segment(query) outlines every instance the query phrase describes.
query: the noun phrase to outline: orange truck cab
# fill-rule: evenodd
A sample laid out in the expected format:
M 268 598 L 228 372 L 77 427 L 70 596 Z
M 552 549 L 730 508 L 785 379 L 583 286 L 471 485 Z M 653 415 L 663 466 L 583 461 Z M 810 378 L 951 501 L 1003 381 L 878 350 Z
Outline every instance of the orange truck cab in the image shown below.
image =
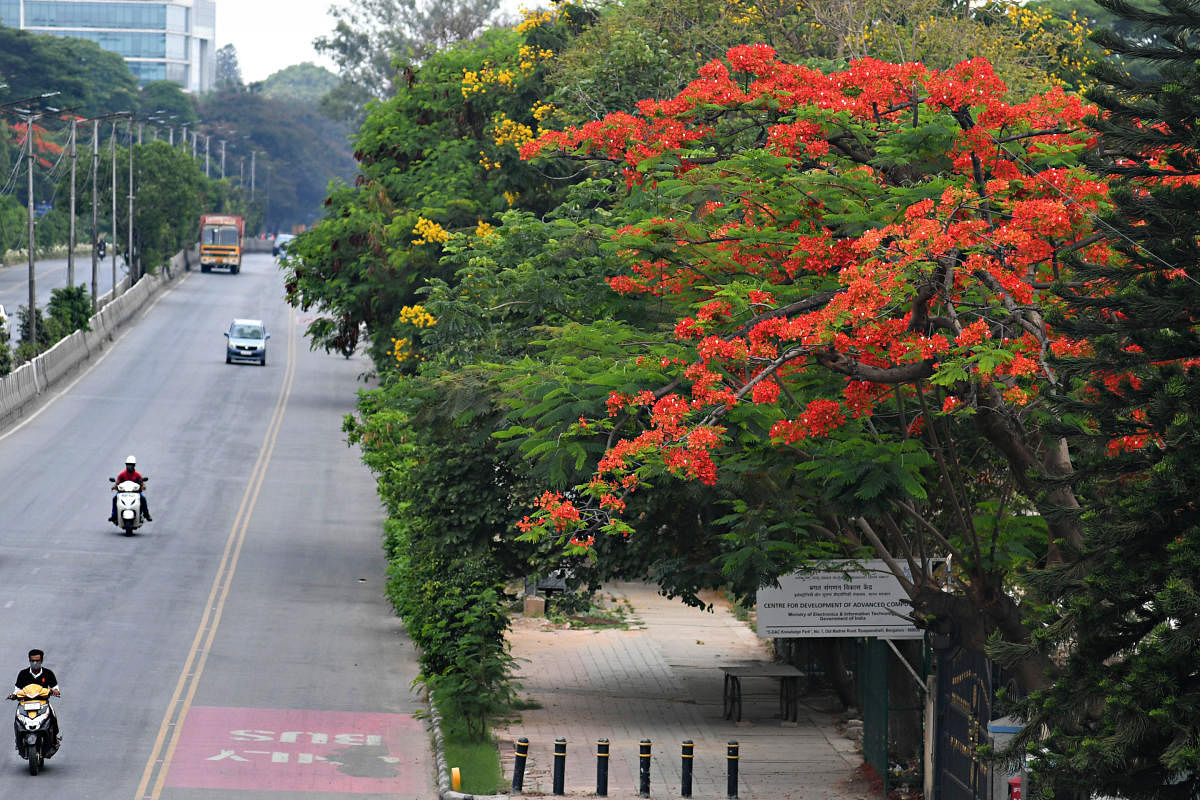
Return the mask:
M 242 241 L 244 230 L 244 221 L 241 216 L 226 214 L 206 214 L 201 216 L 200 257 L 201 271 L 207 273 L 214 267 L 228 268 L 232 274 L 237 274 L 240 270 L 242 258 Z

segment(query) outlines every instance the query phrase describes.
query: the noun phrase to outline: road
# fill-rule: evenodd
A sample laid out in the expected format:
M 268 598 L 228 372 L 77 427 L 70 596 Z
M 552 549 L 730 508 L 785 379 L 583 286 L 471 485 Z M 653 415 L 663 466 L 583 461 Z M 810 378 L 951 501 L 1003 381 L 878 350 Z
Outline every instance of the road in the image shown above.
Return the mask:
M 20 340 L 17 311 L 19 306 L 27 306 L 29 299 L 28 277 L 29 273 L 27 264 L 19 264 L 0 268 L 0 302 L 10 320 L 10 327 L 14 344 Z M 52 289 L 67 287 L 68 259 L 57 259 L 39 259 L 35 262 L 37 301 L 45 316 Z M 102 296 L 112 289 L 113 281 L 113 255 L 110 251 L 109 257 L 98 262 L 97 277 L 97 295 Z M 77 255 L 75 259 L 75 283 L 85 285 L 91 293 L 92 264 L 90 254 Z M 123 280 L 126 273 L 123 261 L 118 259 L 116 269 L 117 281 Z
M 239 275 L 190 273 L 174 284 L 75 383 L 0 437 L 0 472 L 6 491 L 4 537 L 0 559 L 0 665 L 15 676 L 29 647 L 41 647 L 62 685 L 63 748 L 35 778 L 9 747 L 0 750 L 0 799 L 37 795 L 80 799 L 249 800 L 284 796 L 298 798 L 434 797 L 433 769 L 423 725 L 412 717 L 420 700 L 409 688 L 417 670 L 413 648 L 382 596 L 385 566 L 380 545 L 381 512 L 372 478 L 340 431 L 367 361 L 308 351 L 301 320 L 282 301 L 282 284 L 270 254 L 252 254 Z M 111 507 L 108 481 L 130 452 L 150 479 L 148 497 L 154 519 L 136 537 L 125 537 L 105 521 Z M 223 332 L 232 316 L 262 317 L 272 333 L 267 366 L 225 364 Z

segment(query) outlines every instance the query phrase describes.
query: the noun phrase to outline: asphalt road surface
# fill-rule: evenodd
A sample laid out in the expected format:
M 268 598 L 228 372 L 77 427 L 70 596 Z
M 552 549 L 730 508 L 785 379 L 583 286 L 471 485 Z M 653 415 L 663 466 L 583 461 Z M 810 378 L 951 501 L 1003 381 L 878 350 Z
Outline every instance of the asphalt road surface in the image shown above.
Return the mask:
M 0 725 L 0 798 L 243 800 L 271 798 L 426 798 L 435 796 L 432 760 L 423 724 L 411 716 L 421 705 L 409 687 L 417 671 L 414 650 L 382 596 L 385 566 L 380 545 L 381 512 L 372 478 L 339 430 L 368 362 L 308 350 L 301 320 L 283 303 L 281 279 L 269 254 L 252 254 L 239 275 L 190 273 L 170 287 L 95 361 L 21 423 L 0 433 L 0 464 L 5 500 L 0 566 L 0 665 L 15 677 L 31 647 L 42 647 L 61 684 L 62 749 L 35 778 L 12 748 L 8 721 Z M 150 481 L 147 495 L 154 520 L 130 538 L 105 521 L 110 509 L 109 482 L 130 452 Z M 233 316 L 262 317 L 271 333 L 267 365 L 225 365 L 223 332 Z

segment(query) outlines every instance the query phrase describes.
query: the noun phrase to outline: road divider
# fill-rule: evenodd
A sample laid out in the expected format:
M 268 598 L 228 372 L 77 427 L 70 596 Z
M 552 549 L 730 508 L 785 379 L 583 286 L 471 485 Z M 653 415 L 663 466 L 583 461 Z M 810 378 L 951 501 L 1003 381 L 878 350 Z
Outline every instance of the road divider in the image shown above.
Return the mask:
M 17 421 L 44 393 L 105 347 L 125 324 L 167 285 L 178 279 L 198 257 L 197 250 L 179 252 L 153 275 L 147 274 L 131 287 L 127 276 L 112 290 L 99 298 L 97 304 L 99 311 L 89 319 L 89 331 L 76 331 L 58 342 L 51 348 L 0 379 L 0 428 L 5 428 Z

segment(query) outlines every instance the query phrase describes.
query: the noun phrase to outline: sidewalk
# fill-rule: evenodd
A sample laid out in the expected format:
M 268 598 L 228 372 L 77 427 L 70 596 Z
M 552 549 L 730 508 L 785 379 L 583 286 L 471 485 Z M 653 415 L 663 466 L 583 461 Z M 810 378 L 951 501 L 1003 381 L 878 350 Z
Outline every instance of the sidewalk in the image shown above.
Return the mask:
M 610 739 L 609 798 L 637 797 L 640 739 L 652 740 L 651 797 L 680 798 L 682 740 L 694 741 L 693 798 L 726 798 L 727 743 L 735 739 L 740 745 L 738 797 L 744 800 L 867 800 L 874 796 L 858 769 L 862 759 L 855 745 L 835 730 L 830 697 L 802 694 L 798 724 L 778 719 L 778 684 L 760 679 L 743 683 L 744 709 L 741 723 L 722 719 L 723 665 L 771 660 L 769 645 L 718 601 L 713 612 L 701 611 L 659 596 L 652 585 L 622 582 L 603 589 L 603 597 L 629 601 L 636 625 L 630 630 L 559 629 L 541 618 L 515 617 L 510 635 L 513 655 L 519 659 L 519 696 L 540 705 L 498 731 L 505 778 L 511 781 L 515 739 L 525 736 L 530 743 L 523 788 L 524 796 L 551 795 L 554 739 L 562 737 L 568 742 L 564 785 L 568 795 L 592 795 L 596 785 L 596 740 Z

